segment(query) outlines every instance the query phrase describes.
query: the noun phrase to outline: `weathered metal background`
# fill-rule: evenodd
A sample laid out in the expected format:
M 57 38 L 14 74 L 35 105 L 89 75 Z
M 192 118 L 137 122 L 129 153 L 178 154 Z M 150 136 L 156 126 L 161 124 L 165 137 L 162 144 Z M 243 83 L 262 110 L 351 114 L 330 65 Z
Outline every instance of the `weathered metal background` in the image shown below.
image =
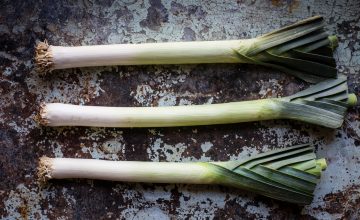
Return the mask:
M 113 1 L 80 0 L 76 1 L 40 1 L 2 0 L 0 6 L 0 219 L 225 219 L 291 219 L 295 218 L 340 219 L 360 219 L 360 130 L 359 107 L 351 109 L 342 128 L 334 130 L 292 121 L 273 121 L 232 125 L 150 129 L 58 128 L 43 128 L 33 121 L 41 101 L 110 106 L 150 106 L 204 104 L 282 96 L 292 94 L 309 85 L 277 71 L 249 65 L 194 65 L 86 68 L 57 71 L 43 79 L 34 71 L 33 60 L 34 46 L 37 41 L 47 39 L 54 45 L 73 45 L 208 40 L 250 38 L 298 20 L 319 14 L 325 17 L 331 31 L 339 36 L 340 44 L 335 54 L 339 71 L 349 77 L 350 90 L 359 96 L 360 44 L 360 0 L 298 1 L 259 1 L 218 1 L 214 0 L 192 1 L 139 0 Z M 312 204 L 304 207 L 279 202 L 244 191 L 218 186 L 171 185 L 165 184 L 139 184 L 78 180 L 53 181 L 44 188 L 39 188 L 36 181 L 36 169 L 38 158 L 43 155 L 61 157 L 96 158 L 114 160 L 193 161 L 227 160 L 234 159 L 266 150 L 309 141 L 317 146 L 317 154 L 327 157 L 329 165 L 322 178 Z

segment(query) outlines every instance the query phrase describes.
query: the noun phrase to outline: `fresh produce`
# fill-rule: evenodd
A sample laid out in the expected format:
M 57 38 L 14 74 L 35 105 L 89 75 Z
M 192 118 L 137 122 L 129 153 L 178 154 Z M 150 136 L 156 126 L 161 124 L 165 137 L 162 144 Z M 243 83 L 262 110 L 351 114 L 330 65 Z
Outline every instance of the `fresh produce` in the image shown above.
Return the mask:
M 111 161 L 91 159 L 53 158 L 43 157 L 40 159 L 38 171 L 39 177 L 42 182 L 52 179 L 81 178 L 133 182 L 166 183 L 205 184 L 218 184 L 247 190 L 272 198 L 302 205 L 311 203 L 316 185 L 319 181 L 321 173 L 326 167 L 326 163 L 325 159 L 317 159 L 314 152 L 314 147 L 308 144 L 304 144 L 270 151 L 242 160 L 222 162 L 148 162 L 126 161 Z
M 244 63 L 257 64 L 277 69 L 295 76 L 309 82 L 315 83 L 325 79 L 337 77 L 336 63 L 332 56 L 333 51 L 337 44 L 337 40 L 336 36 L 329 36 L 324 29 L 325 25 L 322 16 L 315 16 L 261 36 L 252 39 L 236 40 L 210 41 L 180 42 L 129 44 L 99 45 L 89 46 L 78 46 L 68 47 L 48 45 L 47 41 L 38 43 L 36 47 L 35 61 L 39 73 L 46 73 L 56 69 L 95 66 L 118 65 L 174 64 L 213 63 Z
M 92 106 L 85 106 L 57 103 L 51 103 L 43 104 L 40 111 L 39 118 L 40 123 L 46 126 L 85 126 L 108 127 L 157 127 L 188 126 L 220 124 L 246 122 L 263 120 L 278 119 L 292 119 L 311 123 L 331 128 L 337 128 L 342 125 L 348 107 L 357 104 L 357 97 L 353 94 L 348 94 L 348 89 L 345 76 L 339 76 L 339 79 L 326 80 L 288 97 L 264 99 L 258 100 L 205 105 L 176 106 L 160 107 L 114 107 Z

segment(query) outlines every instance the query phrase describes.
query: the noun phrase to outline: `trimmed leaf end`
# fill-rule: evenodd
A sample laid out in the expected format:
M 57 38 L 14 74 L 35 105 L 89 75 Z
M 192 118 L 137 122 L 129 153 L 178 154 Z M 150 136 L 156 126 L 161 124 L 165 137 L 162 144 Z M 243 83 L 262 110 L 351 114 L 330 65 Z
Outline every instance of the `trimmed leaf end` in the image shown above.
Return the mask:
M 327 167 L 327 163 L 325 158 L 320 158 L 322 159 L 318 159 L 316 162 L 319 166 L 320 164 L 321 170 L 325 170 Z
M 348 95 L 348 97 L 347 101 L 349 106 L 352 107 L 357 105 L 358 99 L 357 101 L 357 96 L 353 93 L 352 93 Z
M 330 43 L 329 44 L 330 48 L 334 51 L 338 45 L 338 39 L 336 35 L 332 35 L 328 37 Z

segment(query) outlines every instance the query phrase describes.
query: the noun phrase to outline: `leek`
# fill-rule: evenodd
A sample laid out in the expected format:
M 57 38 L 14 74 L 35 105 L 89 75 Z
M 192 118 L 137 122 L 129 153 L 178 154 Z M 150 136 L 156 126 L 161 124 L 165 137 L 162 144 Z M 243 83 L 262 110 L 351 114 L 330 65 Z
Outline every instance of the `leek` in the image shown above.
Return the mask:
M 337 45 L 337 40 L 336 36 L 329 36 L 324 29 L 325 25 L 322 16 L 315 16 L 261 36 L 251 39 L 216 41 L 155 43 L 137 44 L 122 44 L 67 47 L 48 45 L 47 41 L 41 42 L 36 46 L 35 60 L 39 73 L 46 73 L 56 69 L 95 66 L 118 65 L 172 64 L 215 63 L 246 63 L 257 64 L 277 69 L 309 82 L 314 83 L 321 81 L 328 78 L 336 78 L 337 74 L 335 61 L 332 56 L 332 52 Z
M 317 159 L 314 152 L 314 147 L 308 144 L 304 144 L 286 148 L 274 150 L 259 154 L 244 160 L 240 160 L 223 162 L 148 162 L 126 161 L 111 161 L 91 159 L 54 158 L 42 157 L 39 163 L 38 173 L 41 183 L 53 178 L 54 179 L 79 178 L 134 182 L 165 183 L 204 184 L 218 184 L 242 189 L 254 192 L 275 199 L 302 205 L 311 203 L 316 185 L 319 182 L 321 171 L 326 168 L 326 164 L 325 159 Z
M 183 106 L 151 107 L 113 107 L 91 106 L 82 106 L 58 103 L 51 103 L 43 104 L 40 111 L 39 118 L 40 123 L 46 126 L 84 126 L 107 127 L 157 127 L 188 126 L 218 124 L 235 123 L 275 119 L 293 119 L 332 128 L 337 128 L 342 125 L 348 106 L 356 105 L 357 99 L 354 94 L 348 94 L 348 89 L 345 76 L 339 76 L 338 79 L 326 80 L 288 97 L 218 104 Z

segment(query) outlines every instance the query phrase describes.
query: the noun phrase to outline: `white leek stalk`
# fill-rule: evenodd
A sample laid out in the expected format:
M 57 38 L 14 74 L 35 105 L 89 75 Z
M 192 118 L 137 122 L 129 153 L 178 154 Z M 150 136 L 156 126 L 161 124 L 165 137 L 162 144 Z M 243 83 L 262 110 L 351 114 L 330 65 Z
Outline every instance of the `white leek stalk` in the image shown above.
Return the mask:
M 324 30 L 324 26 L 323 18 L 319 16 L 315 16 L 256 38 L 242 40 L 187 42 L 152 43 L 136 44 L 121 44 L 66 47 L 49 45 L 46 41 L 39 43 L 36 47 L 36 52 L 35 59 L 38 71 L 41 73 L 46 73 L 56 69 L 95 66 L 118 65 L 174 64 L 213 63 L 249 63 L 262 65 L 272 67 L 288 73 L 312 83 L 318 82 L 327 78 L 336 78 L 337 73 L 335 61 L 332 56 L 332 51 L 337 45 L 337 38 L 334 36 L 329 36 Z
M 337 79 L 324 81 L 294 95 L 282 98 L 267 99 L 259 100 L 206 105 L 179 106 L 161 107 L 113 107 L 91 106 L 84 106 L 56 103 L 47 103 L 42 106 L 39 116 L 41 124 L 48 126 L 85 126 L 108 127 L 156 127 L 189 126 L 234 123 L 276 119 L 293 119 L 320 125 L 332 128 L 337 128 L 342 125 L 346 112 L 348 106 L 355 105 L 357 101 L 355 94 L 348 94 L 346 81 L 346 77 L 341 76 Z
M 307 144 L 295 146 L 271 151 L 254 156 L 244 160 L 221 162 L 186 162 L 182 163 L 170 162 L 147 162 L 125 161 L 112 161 L 89 159 L 55 158 L 41 157 L 39 165 L 39 177 L 42 182 L 52 179 L 81 178 L 117 181 L 159 183 L 211 184 L 217 184 L 244 189 L 279 200 L 295 203 L 303 205 L 311 202 L 313 198 L 313 192 L 319 180 L 321 172 L 326 168 L 326 163 L 324 159 L 317 159 L 314 153 L 314 147 Z

